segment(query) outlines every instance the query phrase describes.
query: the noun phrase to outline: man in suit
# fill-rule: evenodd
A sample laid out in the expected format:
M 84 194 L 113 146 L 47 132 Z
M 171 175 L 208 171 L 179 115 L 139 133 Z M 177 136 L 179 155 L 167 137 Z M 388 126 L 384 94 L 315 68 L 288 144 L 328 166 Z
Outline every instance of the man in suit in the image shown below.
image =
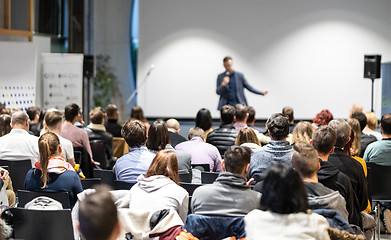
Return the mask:
M 224 67 L 226 71 L 218 75 L 217 80 L 217 85 L 216 92 L 220 97 L 218 107 L 219 111 L 223 106 L 228 104 L 234 106 L 239 103 L 244 105 L 248 105 L 244 94 L 244 88 L 246 88 L 250 91 L 256 94 L 263 95 L 267 94 L 269 91 L 260 91 L 256 89 L 249 85 L 243 74 L 239 72 L 233 70 L 232 66 L 233 64 L 232 57 L 228 56 L 223 59 Z
M 177 144 L 187 141 L 187 139 L 186 138 L 179 134 L 180 130 L 180 126 L 179 122 L 175 119 L 171 118 L 166 121 L 166 124 L 168 129 L 171 145 L 175 148 Z

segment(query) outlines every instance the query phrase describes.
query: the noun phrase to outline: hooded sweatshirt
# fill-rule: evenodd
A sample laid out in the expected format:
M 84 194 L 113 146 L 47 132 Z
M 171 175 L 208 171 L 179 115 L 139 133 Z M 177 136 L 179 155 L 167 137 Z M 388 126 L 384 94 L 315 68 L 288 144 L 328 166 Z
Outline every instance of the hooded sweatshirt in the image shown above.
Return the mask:
M 210 184 L 199 187 L 195 190 L 192 197 L 191 206 L 192 212 L 195 214 L 211 215 L 226 216 L 244 216 L 254 209 L 260 209 L 260 200 L 261 194 L 250 189 L 250 186 L 246 185 L 246 179 L 240 175 L 227 172 L 221 172 L 213 184 Z
M 167 209 L 172 209 L 177 211 L 182 220 L 185 221 L 188 211 L 188 206 L 189 196 L 187 191 L 178 185 L 168 177 L 160 175 L 157 175 L 146 178 L 144 175 L 140 175 L 137 179 L 137 183 L 130 190 L 130 201 L 129 208 L 132 209 L 142 210 L 147 209 L 153 212 L 158 210 Z

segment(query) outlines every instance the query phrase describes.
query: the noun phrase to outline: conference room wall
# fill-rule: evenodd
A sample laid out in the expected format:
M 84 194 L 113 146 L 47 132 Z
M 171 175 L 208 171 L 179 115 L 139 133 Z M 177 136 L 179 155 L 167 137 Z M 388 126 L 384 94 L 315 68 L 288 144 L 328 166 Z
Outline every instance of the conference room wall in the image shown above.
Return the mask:
M 138 85 L 142 85 L 142 80 L 152 64 L 156 65 L 149 78 L 140 88 L 137 102 L 144 108 L 146 116 L 157 116 L 194 117 L 199 108 L 206 107 L 210 109 L 214 118 L 219 118 L 217 109 L 218 97 L 215 92 L 217 74 L 223 72 L 222 60 L 227 54 L 234 58 L 234 69 L 243 72 L 251 85 L 262 90 L 271 89 L 270 93 L 265 97 L 246 92 L 248 103 L 256 108 L 258 118 L 264 118 L 288 105 L 294 107 L 296 119 L 312 119 L 321 109 L 327 108 L 337 117 L 347 117 L 352 104 L 359 103 L 364 106 L 364 111 L 369 111 L 371 106 L 371 81 L 363 78 L 364 54 L 382 54 L 382 62 L 391 61 L 391 33 L 389 29 L 391 22 L 391 2 L 387 0 L 333 0 L 325 1 L 303 0 L 272 0 L 268 1 L 250 0 L 202 0 L 198 1 L 184 0 L 166 0 L 162 1 L 140 1 L 139 51 L 138 68 Z M 381 80 L 375 80 L 375 112 L 380 116 L 381 96 Z

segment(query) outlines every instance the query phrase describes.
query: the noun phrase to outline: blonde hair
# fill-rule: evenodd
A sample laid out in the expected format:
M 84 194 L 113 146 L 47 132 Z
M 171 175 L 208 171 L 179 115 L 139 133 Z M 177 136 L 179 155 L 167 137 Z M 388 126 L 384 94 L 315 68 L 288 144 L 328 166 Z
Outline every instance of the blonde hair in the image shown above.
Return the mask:
M 378 125 L 378 121 L 374 112 L 366 112 L 365 115 L 367 118 L 367 125 L 370 129 L 374 130 L 376 129 Z
M 47 183 L 49 179 L 48 174 L 48 165 L 50 157 L 54 156 L 58 154 L 58 149 L 60 144 L 59 139 L 56 134 L 49 132 L 47 132 L 40 137 L 38 141 L 39 150 L 40 156 L 40 166 L 42 174 L 41 175 L 41 179 L 43 183 L 43 187 L 41 188 L 45 188 L 47 187 Z
M 354 138 L 350 140 L 352 141 L 350 148 L 350 152 L 352 156 L 357 156 L 360 154 L 361 148 L 361 129 L 360 124 L 358 120 L 353 118 L 351 118 L 347 120 L 347 122 L 351 128 L 351 131 L 354 133 L 350 135 Z
M 305 142 L 309 143 L 312 138 L 314 132 L 314 128 L 310 122 L 304 121 L 300 121 L 296 126 L 293 131 L 292 134 L 292 143 L 299 142 Z
M 253 129 L 249 127 L 244 127 L 246 128 L 242 128 L 239 132 L 235 142 L 235 145 L 239 146 L 244 143 L 254 143 L 260 146 L 261 146 L 260 142 L 258 138 Z

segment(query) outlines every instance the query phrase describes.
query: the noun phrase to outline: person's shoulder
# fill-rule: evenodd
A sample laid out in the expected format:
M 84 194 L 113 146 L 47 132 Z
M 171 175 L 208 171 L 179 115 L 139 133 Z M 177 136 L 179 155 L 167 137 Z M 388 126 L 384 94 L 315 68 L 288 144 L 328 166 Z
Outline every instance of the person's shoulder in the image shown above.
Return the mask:
M 216 185 L 214 184 L 207 184 L 196 188 L 193 193 L 192 197 L 195 198 L 202 196 L 207 196 L 213 194 L 214 190 L 216 187 Z

